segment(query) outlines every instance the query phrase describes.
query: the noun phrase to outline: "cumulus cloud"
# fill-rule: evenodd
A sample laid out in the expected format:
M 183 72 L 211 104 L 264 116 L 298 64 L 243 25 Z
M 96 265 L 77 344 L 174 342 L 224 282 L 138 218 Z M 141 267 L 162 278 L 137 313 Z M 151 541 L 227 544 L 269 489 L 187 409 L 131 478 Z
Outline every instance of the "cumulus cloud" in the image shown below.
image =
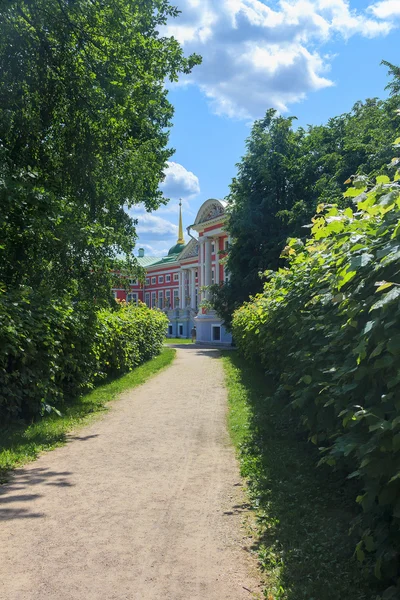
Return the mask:
M 363 12 L 354 10 L 348 0 L 277 0 L 269 5 L 259 0 L 174 0 L 182 12 L 181 16 L 166 27 L 166 33 L 175 36 L 183 45 L 187 52 L 199 52 L 203 58 L 203 63 L 184 80 L 182 84 L 197 84 L 209 99 L 215 112 L 233 117 L 245 118 L 261 116 L 269 105 L 283 111 L 287 110 L 288 105 L 301 100 L 309 93 L 333 85 L 328 76 L 330 64 L 329 57 L 321 49 L 331 38 L 339 36 L 346 39 L 356 34 L 371 37 L 388 34 L 395 25 L 391 18 L 399 12 L 399 0 L 385 0 L 372 4 Z
M 383 0 L 379 2 L 370 6 L 369 9 L 377 18 L 382 19 L 391 19 L 396 17 L 400 17 L 400 4 L 399 0 Z
M 153 239 L 165 239 L 169 237 L 175 238 L 178 234 L 178 226 L 161 216 L 152 213 L 148 213 L 142 205 L 139 205 L 129 210 L 129 214 L 138 222 L 136 230 L 141 240 L 149 236 Z
M 169 161 L 168 166 L 165 172 L 165 180 L 160 186 L 165 196 L 169 198 L 176 199 L 183 198 L 187 199 L 195 196 L 200 193 L 200 186 L 198 177 L 193 172 L 189 171 L 182 165 L 175 162 Z

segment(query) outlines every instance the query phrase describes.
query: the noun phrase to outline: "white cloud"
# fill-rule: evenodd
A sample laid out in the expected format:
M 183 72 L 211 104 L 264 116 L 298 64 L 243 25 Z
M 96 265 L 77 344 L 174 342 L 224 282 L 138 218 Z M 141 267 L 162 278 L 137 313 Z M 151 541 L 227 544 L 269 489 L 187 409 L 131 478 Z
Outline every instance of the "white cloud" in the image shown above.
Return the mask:
M 177 237 L 178 233 L 178 226 L 166 219 L 156 214 L 148 213 L 141 204 L 129 210 L 129 215 L 138 221 L 136 228 L 137 233 L 141 239 L 145 236 L 150 236 L 154 239 L 155 238 Z
M 369 9 L 377 18 L 384 19 L 389 19 L 397 17 L 400 17 L 400 0 L 383 0 L 369 7 Z
M 196 84 L 210 100 L 213 110 L 218 114 L 224 114 L 233 117 L 245 118 L 261 116 L 270 105 L 284 112 L 289 105 L 304 98 L 309 93 L 334 84 L 327 76 L 330 65 L 330 57 L 322 51 L 322 46 L 335 37 L 348 38 L 357 34 L 366 37 L 385 35 L 395 27 L 395 23 L 389 19 L 399 13 L 399 0 L 386 0 L 373 4 L 363 12 L 352 9 L 349 0 L 277 0 L 268 4 L 259 0 L 174 0 L 182 12 L 181 16 L 166 27 L 166 33 L 175 36 L 183 45 L 186 52 L 199 52 L 203 58 L 203 64 L 195 69 L 180 85 Z
M 193 172 L 189 171 L 179 163 L 170 161 L 165 172 L 165 180 L 160 186 L 163 192 L 166 197 L 176 199 L 183 198 L 187 199 L 195 196 L 200 193 L 200 186 L 198 177 Z

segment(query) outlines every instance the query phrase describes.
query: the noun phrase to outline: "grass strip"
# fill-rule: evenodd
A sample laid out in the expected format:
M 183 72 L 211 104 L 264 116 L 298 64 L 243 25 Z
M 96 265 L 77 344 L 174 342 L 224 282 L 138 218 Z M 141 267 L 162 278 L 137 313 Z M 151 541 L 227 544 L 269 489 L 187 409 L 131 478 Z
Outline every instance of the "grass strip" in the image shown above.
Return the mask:
M 183 338 L 166 338 L 165 343 L 168 344 L 193 344 L 192 340 L 191 339 Z
M 15 424 L 0 428 L 0 483 L 6 481 L 10 471 L 15 468 L 36 459 L 41 452 L 48 451 L 66 443 L 68 433 L 72 430 L 87 424 L 97 416 L 107 410 L 107 404 L 125 390 L 134 388 L 142 384 L 154 375 L 171 364 L 177 351 L 169 348 L 164 348 L 160 355 L 145 363 L 126 375 L 98 387 L 89 393 L 76 398 L 62 408 L 62 416 L 60 417 L 53 413 L 36 422 L 29 425 L 23 423 Z
M 253 550 L 258 553 L 259 562 L 265 578 L 264 597 L 270 600 L 370 600 L 377 597 L 376 582 L 367 580 L 354 556 L 355 545 L 358 539 L 356 530 L 349 534 L 349 524 L 357 514 L 354 504 L 354 492 L 347 488 L 353 483 L 346 481 L 344 473 L 337 473 L 326 467 L 316 467 L 319 458 L 317 450 L 296 429 L 296 424 L 286 409 L 273 398 L 274 384 L 261 372 L 247 363 L 236 353 L 222 353 L 229 398 L 229 430 L 240 460 L 241 473 L 247 482 L 249 499 L 255 515 L 253 536 L 255 540 Z

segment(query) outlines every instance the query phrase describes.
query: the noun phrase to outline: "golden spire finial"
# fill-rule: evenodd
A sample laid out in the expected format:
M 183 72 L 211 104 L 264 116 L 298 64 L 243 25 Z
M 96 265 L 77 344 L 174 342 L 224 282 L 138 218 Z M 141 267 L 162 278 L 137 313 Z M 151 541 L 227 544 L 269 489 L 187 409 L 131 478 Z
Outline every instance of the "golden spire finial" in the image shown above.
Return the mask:
M 185 241 L 183 235 L 182 216 L 182 202 L 180 198 L 179 207 L 179 227 L 177 244 L 185 244 Z

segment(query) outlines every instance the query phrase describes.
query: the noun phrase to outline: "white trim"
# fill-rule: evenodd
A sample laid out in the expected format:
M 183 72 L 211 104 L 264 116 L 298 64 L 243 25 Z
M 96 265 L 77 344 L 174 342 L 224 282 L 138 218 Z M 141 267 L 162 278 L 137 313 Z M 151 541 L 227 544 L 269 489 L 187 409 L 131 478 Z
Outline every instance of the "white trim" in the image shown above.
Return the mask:
M 222 338 L 222 334 L 221 325 L 219 324 L 212 324 L 211 327 L 211 342 L 221 342 Z M 219 329 L 219 339 L 214 339 L 214 333 L 215 329 Z

